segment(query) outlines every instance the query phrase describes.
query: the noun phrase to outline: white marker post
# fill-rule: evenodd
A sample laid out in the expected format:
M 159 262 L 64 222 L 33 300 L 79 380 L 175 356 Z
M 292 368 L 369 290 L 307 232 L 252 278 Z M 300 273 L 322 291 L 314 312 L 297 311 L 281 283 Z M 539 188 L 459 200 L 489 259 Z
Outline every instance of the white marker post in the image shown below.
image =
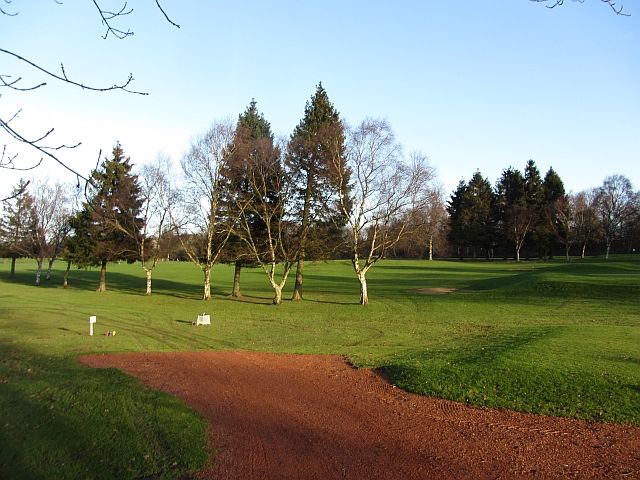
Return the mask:
M 90 316 L 89 319 L 90 326 L 90 330 L 89 335 L 92 336 L 93 336 L 93 326 L 96 322 L 97 319 L 96 316 Z

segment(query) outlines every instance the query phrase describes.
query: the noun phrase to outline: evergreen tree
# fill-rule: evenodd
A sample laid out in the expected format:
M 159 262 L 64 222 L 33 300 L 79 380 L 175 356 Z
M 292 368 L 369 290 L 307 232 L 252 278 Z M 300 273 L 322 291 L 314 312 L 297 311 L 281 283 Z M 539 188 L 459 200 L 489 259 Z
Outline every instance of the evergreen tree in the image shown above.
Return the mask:
M 141 194 L 137 176 L 131 173 L 132 165 L 129 158 L 125 156 L 119 141 L 113 149 L 111 158 L 106 158 L 99 169 L 93 171 L 91 177 L 92 183 L 95 187 L 93 194 L 85 208 L 91 215 L 90 235 L 95 242 L 94 261 L 100 263 L 101 271 L 98 291 L 106 291 L 106 270 L 108 262 L 124 260 L 134 262 L 138 257 L 138 240 L 140 235 L 142 223 L 140 216 L 140 210 L 142 205 Z
M 64 278 L 64 288 L 68 288 L 68 280 L 71 264 L 75 265 L 79 268 L 86 268 L 100 263 L 96 256 L 96 241 L 91 230 L 92 224 L 92 217 L 91 213 L 86 207 L 79 211 L 69 218 L 69 225 L 70 233 L 66 238 L 64 245 L 62 257 L 67 261 L 67 266 Z
M 35 247 L 34 236 L 37 226 L 37 220 L 34 202 L 34 198 L 27 190 L 28 183 L 21 179 L 14 188 L 9 199 L 3 202 L 3 214 L 0 224 L 0 239 L 3 255 L 11 258 L 10 280 L 15 278 L 16 259 L 33 255 Z
M 538 241 L 543 253 L 544 259 L 553 254 L 553 244 L 555 239 L 560 239 L 567 248 L 569 244 L 569 231 L 570 203 L 568 198 L 565 193 L 564 185 L 559 175 L 550 167 L 544 178 L 542 186 L 543 190 L 543 202 L 542 219 L 538 226 L 537 233 Z
M 263 192 L 256 192 L 251 178 L 254 169 L 266 164 L 276 165 L 275 159 L 279 157 L 280 151 L 274 144 L 274 137 L 269 123 L 257 109 L 257 103 L 254 99 L 239 117 L 234 134 L 231 147 L 221 170 L 222 181 L 226 184 L 222 210 L 226 210 L 229 218 L 237 218 L 237 213 L 233 213 L 237 206 L 252 201 L 252 197 Z M 237 234 L 231 236 L 227 245 L 227 258 L 235 263 L 234 279 L 232 296 L 240 297 L 240 277 L 242 264 L 255 264 L 252 253 L 246 247 L 246 241 Z M 264 219 L 251 209 L 243 209 L 244 220 L 250 231 L 251 240 L 257 244 L 264 243 L 266 236 Z M 279 194 L 275 179 L 279 177 L 276 171 L 264 177 L 266 202 L 275 203 Z
M 543 182 L 539 171 L 534 161 L 530 159 L 525 166 L 524 173 L 524 203 L 531 218 L 530 233 L 528 236 L 529 251 L 534 250 L 542 251 L 542 244 L 544 240 L 539 235 L 541 225 L 544 221 L 544 197 Z
M 464 257 L 464 252 L 466 244 L 464 210 L 464 198 L 466 194 L 467 185 L 465 181 L 461 179 L 456 189 L 451 196 L 446 208 L 449 216 L 449 226 L 448 237 L 449 241 L 455 250 L 461 261 Z
M 336 197 L 348 190 L 349 178 L 346 171 L 344 127 L 336 110 L 330 101 L 324 88 L 319 84 L 314 95 L 306 105 L 304 116 L 290 137 L 286 162 L 291 178 L 295 185 L 293 192 L 295 205 L 294 212 L 298 222 L 298 231 L 299 251 L 296 268 L 296 277 L 293 300 L 302 299 L 304 259 L 326 257 L 339 242 L 340 234 L 340 224 L 345 225 L 345 220 L 337 205 Z M 345 199 L 349 195 L 340 195 Z
M 521 172 L 510 167 L 503 172 L 496 187 L 496 214 L 498 230 L 502 239 L 511 242 L 514 247 L 516 261 L 520 261 L 521 249 L 534 224 L 536 218 L 536 211 L 530 207 L 527 195 L 526 181 Z
M 490 250 L 493 238 L 492 211 L 494 201 L 493 194 L 493 190 L 488 180 L 482 177 L 481 173 L 477 171 L 469 182 L 464 192 L 462 205 L 465 237 L 468 244 L 473 248 L 473 257 L 476 258 L 478 249 L 483 250 L 487 259 L 491 256 Z

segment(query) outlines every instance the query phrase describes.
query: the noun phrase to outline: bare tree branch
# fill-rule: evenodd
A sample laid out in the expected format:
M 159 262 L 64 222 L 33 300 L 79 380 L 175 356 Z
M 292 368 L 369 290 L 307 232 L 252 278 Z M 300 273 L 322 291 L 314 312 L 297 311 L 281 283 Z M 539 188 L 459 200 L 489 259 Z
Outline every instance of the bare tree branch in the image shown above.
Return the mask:
M 134 79 L 132 74 L 130 72 L 128 79 L 122 85 L 115 84 L 110 87 L 93 87 L 70 79 L 66 74 L 63 63 L 61 66 L 62 76 L 58 75 L 19 55 L 8 50 L 0 48 L 0 52 L 9 55 L 58 80 L 70 84 L 74 85 L 86 90 L 101 92 L 116 90 L 120 90 L 141 95 L 148 95 L 148 93 L 131 90 L 127 88 Z M 24 90 L 31 90 L 46 85 L 46 82 L 34 87 L 27 88 Z M 19 79 L 11 83 L 15 83 Z
M 20 168 L 16 167 L 15 161 L 19 154 L 7 154 L 7 147 L 5 143 L 0 160 L 0 169 L 19 170 L 30 170 L 39 166 L 45 157 L 50 158 L 75 175 L 79 185 L 81 179 L 86 182 L 91 181 L 67 165 L 53 153 L 60 150 L 76 148 L 80 143 L 70 146 L 63 144 L 56 146 L 43 145 L 41 142 L 47 138 L 55 129 L 50 129 L 39 138 L 29 140 L 10 125 L 20 111 L 7 120 L 0 118 L 0 126 L 14 141 L 31 146 L 44 155 L 38 162 L 31 166 Z M 64 64 L 60 64 L 60 73 L 56 73 L 14 52 L 0 48 L 0 54 L 4 54 L 14 58 L 58 81 L 79 87 L 83 90 L 102 92 L 118 90 L 141 95 L 149 94 L 128 88 L 134 80 L 131 72 L 124 82 L 106 87 L 92 86 L 70 78 L 67 74 Z M 95 7 L 98 11 L 106 30 L 103 38 L 106 39 L 111 34 L 119 39 L 123 39 L 134 34 L 130 29 L 124 30 L 115 27 L 112 23 L 114 19 L 131 14 L 133 9 L 127 7 L 126 0 L 118 11 L 111 11 L 102 7 L 100 0 L 92 0 Z M 28 86 L 22 86 L 23 77 L 14 78 L 7 74 L 0 74 L 0 88 L 7 88 L 11 90 L 23 92 L 35 90 L 45 86 L 48 82 L 43 82 Z M 169 23 L 177 28 L 181 27 L 169 17 L 161 5 L 159 0 L 155 0 L 155 4 Z M 15 16 L 20 12 L 10 12 L 0 6 L 0 14 L 11 17 Z M 2 0 L 5 5 L 10 5 L 12 0 Z M 53 0 L 58 4 L 62 4 L 61 0 Z
M 613 0 L 601 0 L 603 3 L 608 4 L 613 11 L 618 15 L 625 16 L 629 16 L 631 15 L 623 12 L 623 5 L 621 5 L 618 8 Z M 562 6 L 564 4 L 564 0 L 529 0 L 536 3 L 543 3 L 547 4 L 546 7 L 552 9 L 558 6 Z M 584 3 L 584 0 L 570 0 L 574 2 Z
M 180 28 L 180 25 L 171 20 L 162 7 L 159 2 L 159 0 L 155 0 L 155 2 L 158 8 L 162 13 L 167 21 L 171 24 L 177 28 Z
M 34 140 L 30 140 L 24 137 L 10 126 L 8 122 L 0 118 L 0 126 L 14 139 L 21 143 L 29 145 L 56 162 L 64 168 L 75 175 L 78 180 L 81 179 L 86 182 L 89 182 L 89 179 L 67 165 L 55 155 L 51 152 L 63 149 L 70 149 L 78 147 L 81 143 L 71 146 L 62 145 L 54 147 L 40 145 L 37 143 L 48 137 L 52 133 L 54 129 L 50 130 L 38 139 Z M 42 162 L 42 158 L 38 164 L 38 165 Z M 28 168 L 29 170 L 36 167 Z
M 101 17 L 103 25 L 105 25 L 106 29 L 103 39 L 106 39 L 110 33 L 119 39 L 123 39 L 134 34 L 131 30 L 124 31 L 111 26 L 110 21 L 117 17 L 129 15 L 134 10 L 132 9 L 127 10 L 127 5 L 126 1 L 118 12 L 112 12 L 102 9 L 96 0 L 92 0 Z

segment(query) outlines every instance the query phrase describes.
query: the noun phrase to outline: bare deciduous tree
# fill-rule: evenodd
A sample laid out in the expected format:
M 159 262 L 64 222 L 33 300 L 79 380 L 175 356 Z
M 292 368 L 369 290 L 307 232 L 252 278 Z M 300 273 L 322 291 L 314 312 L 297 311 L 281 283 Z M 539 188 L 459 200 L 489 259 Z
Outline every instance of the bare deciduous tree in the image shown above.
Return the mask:
M 296 234 L 298 229 L 291 220 L 290 206 L 286 203 L 291 200 L 290 190 L 293 185 L 283 167 L 281 152 L 285 151 L 286 143 L 282 140 L 280 148 L 275 148 L 269 138 L 262 138 L 253 156 L 249 158 L 246 168 L 246 179 L 251 195 L 237 195 L 237 209 L 240 213 L 238 224 L 238 234 L 245 243 L 255 260 L 265 273 L 274 292 L 273 304 L 278 305 L 282 303 L 282 291 L 285 286 L 292 267 L 297 260 L 300 247 Z M 256 220 L 263 226 L 258 231 L 255 227 Z
M 434 175 L 424 156 L 417 154 L 412 155 L 408 163 L 403 160 L 400 146 L 396 141 L 389 123 L 385 120 L 365 119 L 358 127 L 349 131 L 347 146 L 348 169 L 341 165 L 336 165 L 335 172 L 350 172 L 353 180 L 352 190 L 342 189 L 339 201 L 342 213 L 347 220 L 347 241 L 354 271 L 360 283 L 360 304 L 365 305 L 369 303 L 366 274 L 401 238 L 409 232 L 409 228 L 419 226 L 410 213 L 423 210 L 428 204 L 428 187 Z M 341 157 L 334 157 L 339 161 Z
M 636 194 L 629 179 L 622 175 L 612 175 L 605 179 L 602 186 L 598 188 L 595 202 L 605 238 L 606 244 L 606 253 L 605 258 L 609 258 L 610 249 L 614 240 L 619 237 L 622 231 L 624 224 L 631 215 Z
M 36 184 L 34 196 L 34 205 L 36 217 L 36 226 L 33 232 L 34 249 L 37 265 L 35 285 L 40 285 L 42 269 L 45 257 L 49 260 L 45 279 L 50 280 L 53 263 L 61 252 L 66 237 L 70 229 L 68 221 L 70 214 L 68 188 L 64 185 L 57 183 L 52 186 L 46 181 Z
M 161 247 L 160 238 L 166 233 L 169 222 L 169 209 L 174 202 L 176 193 L 171 187 L 169 182 L 170 158 L 160 153 L 154 163 L 143 165 L 140 176 L 141 197 L 142 203 L 141 213 L 142 227 L 138 241 L 140 262 L 146 276 L 146 295 L 152 295 L 152 273 L 156 266 L 161 254 Z
M 208 132 L 193 140 L 189 152 L 181 159 L 184 181 L 180 202 L 181 214 L 172 209 L 172 222 L 176 229 L 182 246 L 188 258 L 204 272 L 204 285 L 203 300 L 211 299 L 211 272 L 214 265 L 219 259 L 222 251 L 232 231 L 233 220 L 223 217 L 222 205 L 224 183 L 221 177 L 221 170 L 226 157 L 230 154 L 229 149 L 233 147 L 233 137 L 234 129 L 231 120 L 215 121 Z
M 576 240 L 579 243 L 581 259 L 585 259 L 587 245 L 597 237 L 600 227 L 595 206 L 596 191 L 592 189 L 580 192 L 570 196 L 571 207 L 574 213 L 574 217 Z

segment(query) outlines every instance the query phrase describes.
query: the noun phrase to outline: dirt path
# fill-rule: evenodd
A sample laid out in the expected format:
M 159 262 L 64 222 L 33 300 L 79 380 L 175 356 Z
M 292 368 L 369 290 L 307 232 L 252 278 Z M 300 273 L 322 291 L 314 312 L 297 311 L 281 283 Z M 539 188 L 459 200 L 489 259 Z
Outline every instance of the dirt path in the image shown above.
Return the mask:
M 82 358 L 85 364 L 95 367 L 117 367 L 139 378 L 147 385 L 172 393 L 203 414 L 209 421 L 209 448 L 219 452 L 210 468 L 197 474 L 198 479 L 436 479 L 604 478 L 640 479 L 640 428 L 597 424 L 508 412 L 467 407 L 456 403 L 408 394 L 390 385 L 372 370 L 355 370 L 339 357 L 281 355 L 238 352 L 178 353 L 101 355 Z

